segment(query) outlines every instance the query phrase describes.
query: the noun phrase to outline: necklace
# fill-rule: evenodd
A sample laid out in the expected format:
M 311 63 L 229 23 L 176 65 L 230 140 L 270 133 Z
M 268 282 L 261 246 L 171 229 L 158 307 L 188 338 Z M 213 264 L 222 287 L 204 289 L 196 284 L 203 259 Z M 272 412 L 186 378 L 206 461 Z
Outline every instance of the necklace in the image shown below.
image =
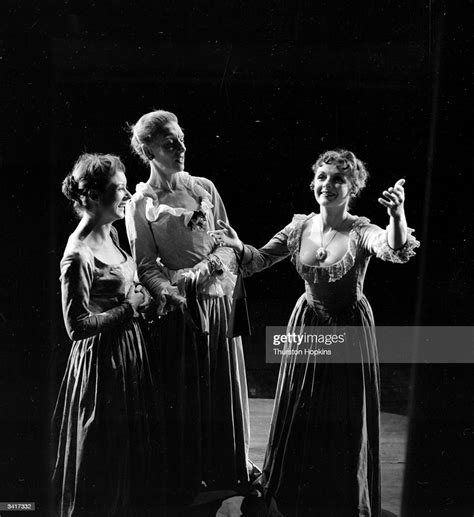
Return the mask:
M 334 229 L 334 232 L 332 236 L 326 244 L 327 245 L 324 245 L 323 236 L 323 225 L 322 220 L 321 218 L 320 229 L 320 233 L 321 247 L 319 247 L 316 251 L 316 256 L 317 260 L 321 262 L 325 260 L 327 256 L 327 248 L 334 238 L 338 231 Z

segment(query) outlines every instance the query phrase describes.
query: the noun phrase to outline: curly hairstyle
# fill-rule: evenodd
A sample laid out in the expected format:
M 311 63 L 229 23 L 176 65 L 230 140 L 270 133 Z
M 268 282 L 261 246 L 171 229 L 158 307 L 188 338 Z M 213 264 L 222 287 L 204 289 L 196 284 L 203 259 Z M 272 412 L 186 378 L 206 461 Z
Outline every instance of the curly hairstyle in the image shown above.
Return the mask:
M 159 135 L 163 135 L 164 133 L 163 127 L 170 122 L 178 123 L 178 120 L 175 114 L 164 110 L 156 110 L 145 114 L 133 125 L 129 126 L 131 134 L 131 147 L 133 152 L 145 163 L 150 162 L 143 149 L 143 145 L 149 144 L 151 142 Z
M 369 175 L 368 171 L 364 162 L 359 159 L 350 151 L 338 148 L 338 149 L 326 151 L 319 156 L 314 164 L 313 163 L 312 169 L 315 175 L 318 168 L 324 164 L 335 165 L 340 172 L 344 173 L 348 173 L 348 177 L 351 184 L 351 197 L 353 198 L 357 197 L 366 186 Z M 314 190 L 314 178 L 310 185 L 312 190 Z
M 62 183 L 62 192 L 73 204 L 74 209 L 77 215 L 81 215 L 86 205 L 86 198 L 91 190 L 95 190 L 101 193 L 105 191 L 110 179 L 118 170 L 125 171 L 125 167 L 119 157 L 111 154 L 83 153 L 77 160 L 72 169 L 65 178 Z

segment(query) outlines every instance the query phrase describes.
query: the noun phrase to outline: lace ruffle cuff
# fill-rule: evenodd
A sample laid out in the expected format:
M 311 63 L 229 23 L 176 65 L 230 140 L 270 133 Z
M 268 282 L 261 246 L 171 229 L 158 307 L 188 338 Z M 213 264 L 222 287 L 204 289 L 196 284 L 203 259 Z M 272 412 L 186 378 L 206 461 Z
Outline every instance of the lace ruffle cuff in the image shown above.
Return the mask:
M 420 246 L 420 242 L 413 236 L 414 229 L 408 227 L 408 233 L 407 240 L 403 246 L 395 250 L 389 246 L 387 239 L 387 231 L 382 231 L 373 244 L 373 250 L 377 258 L 394 263 L 406 263 L 412 257 L 416 255 L 414 250 Z
M 199 283 L 199 293 L 212 297 L 232 296 L 236 281 L 237 276 L 229 270 L 225 264 L 222 264 L 219 258 L 215 257 L 208 261 L 211 273 L 208 278 Z M 169 279 L 169 282 L 163 290 L 163 294 L 168 294 L 171 292 L 185 296 L 183 288 L 185 278 L 192 277 L 198 273 L 191 268 L 187 268 L 176 270 L 170 270 L 161 264 L 161 273 Z M 219 268 L 220 274 L 212 274 L 212 267 Z

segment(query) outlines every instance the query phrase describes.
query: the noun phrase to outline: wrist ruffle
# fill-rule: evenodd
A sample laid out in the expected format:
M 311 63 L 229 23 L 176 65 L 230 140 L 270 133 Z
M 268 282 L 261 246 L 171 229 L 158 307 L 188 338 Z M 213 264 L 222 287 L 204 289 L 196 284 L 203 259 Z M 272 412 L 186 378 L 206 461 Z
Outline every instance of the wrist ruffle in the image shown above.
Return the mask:
M 412 228 L 408 228 L 408 233 L 407 240 L 403 246 L 397 249 L 391 248 L 387 240 L 387 231 L 381 232 L 374 243 L 373 248 L 375 255 L 380 259 L 394 263 L 405 263 L 416 254 L 414 250 L 420 246 L 420 242 L 412 235 L 414 231 Z
M 221 271 L 219 275 L 212 274 L 206 279 L 200 282 L 198 289 L 199 294 L 203 294 L 212 297 L 232 296 L 236 281 L 237 276 L 229 270 L 229 268 L 224 264 L 220 263 Z M 187 268 L 176 270 L 170 270 L 163 266 L 170 281 L 170 286 L 166 289 L 177 289 L 179 294 L 185 295 L 183 287 L 185 278 L 197 276 L 197 272 L 192 268 Z

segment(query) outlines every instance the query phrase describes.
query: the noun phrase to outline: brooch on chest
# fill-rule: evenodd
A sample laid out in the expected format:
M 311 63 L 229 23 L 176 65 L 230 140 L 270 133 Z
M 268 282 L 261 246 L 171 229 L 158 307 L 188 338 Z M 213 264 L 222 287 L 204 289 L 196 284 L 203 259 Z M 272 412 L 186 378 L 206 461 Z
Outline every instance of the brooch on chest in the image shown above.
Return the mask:
M 203 231 L 207 230 L 207 221 L 205 212 L 200 208 L 194 211 L 192 215 L 187 224 L 187 227 L 192 231 Z

